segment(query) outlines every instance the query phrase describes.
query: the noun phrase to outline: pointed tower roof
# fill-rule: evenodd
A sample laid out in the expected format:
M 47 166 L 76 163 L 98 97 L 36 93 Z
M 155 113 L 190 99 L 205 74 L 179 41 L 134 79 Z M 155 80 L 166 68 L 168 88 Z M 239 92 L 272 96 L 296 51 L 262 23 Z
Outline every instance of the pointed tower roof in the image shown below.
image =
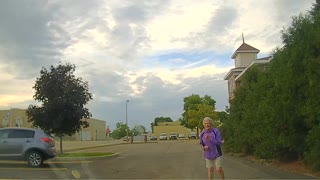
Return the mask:
M 243 42 L 241 46 L 233 53 L 232 58 L 233 60 L 237 55 L 239 53 L 250 52 L 259 53 L 260 51 L 260 50 L 249 45 L 244 42 Z

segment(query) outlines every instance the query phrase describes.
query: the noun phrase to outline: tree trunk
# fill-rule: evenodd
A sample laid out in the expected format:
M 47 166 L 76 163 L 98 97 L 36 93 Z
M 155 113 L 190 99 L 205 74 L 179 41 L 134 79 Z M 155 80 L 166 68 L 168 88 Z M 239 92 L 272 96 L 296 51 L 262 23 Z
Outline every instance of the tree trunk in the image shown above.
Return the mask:
M 62 136 L 60 136 L 60 154 L 63 154 L 62 141 Z

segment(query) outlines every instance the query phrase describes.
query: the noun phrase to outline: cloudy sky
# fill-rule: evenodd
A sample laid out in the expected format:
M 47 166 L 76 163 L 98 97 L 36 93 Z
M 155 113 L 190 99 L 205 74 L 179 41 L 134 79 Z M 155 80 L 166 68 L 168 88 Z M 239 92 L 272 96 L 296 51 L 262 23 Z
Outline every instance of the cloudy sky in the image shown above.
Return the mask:
M 309 11 L 314 0 L 159 0 L 68 0 L 0 0 L 0 109 L 20 108 L 25 109 L 31 104 L 35 103 L 33 99 L 34 92 L 32 88 L 36 78 L 40 76 L 40 71 L 42 67 L 48 68 L 52 65 L 56 65 L 59 61 L 72 63 L 76 65 L 76 76 L 82 78 L 89 83 L 89 91 L 94 95 L 88 106 L 94 118 L 106 121 L 107 125 L 113 130 L 116 123 L 121 122 L 125 123 L 126 101 L 130 100 L 127 104 L 129 126 L 142 125 L 150 130 L 150 123 L 157 117 L 170 117 L 174 120 L 180 118 L 183 111 L 183 98 L 195 94 L 202 96 L 207 94 L 216 100 L 216 110 L 224 110 L 228 104 L 227 89 L 227 82 L 223 79 L 226 74 L 234 65 L 231 55 L 242 43 L 241 33 L 244 34 L 245 42 L 259 49 L 258 58 L 266 56 L 274 49 L 281 46 L 281 30 L 289 26 L 291 22 L 291 17 Z

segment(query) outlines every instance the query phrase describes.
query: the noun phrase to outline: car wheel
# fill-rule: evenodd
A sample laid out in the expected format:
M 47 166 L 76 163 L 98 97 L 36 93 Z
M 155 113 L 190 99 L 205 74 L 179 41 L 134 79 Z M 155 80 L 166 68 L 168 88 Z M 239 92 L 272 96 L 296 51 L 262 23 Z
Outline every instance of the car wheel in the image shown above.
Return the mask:
M 44 162 L 43 155 L 37 151 L 31 151 L 27 153 L 26 158 L 27 161 L 30 166 L 35 167 L 41 167 L 39 166 L 43 165 L 43 160 Z

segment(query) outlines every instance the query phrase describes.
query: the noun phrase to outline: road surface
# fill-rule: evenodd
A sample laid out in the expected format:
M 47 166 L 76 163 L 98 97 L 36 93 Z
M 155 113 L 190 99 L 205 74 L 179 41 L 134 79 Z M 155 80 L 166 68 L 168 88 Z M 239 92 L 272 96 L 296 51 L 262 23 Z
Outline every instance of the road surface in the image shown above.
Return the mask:
M 201 148 L 199 146 L 198 141 L 190 140 L 181 141 L 177 140 L 171 141 L 163 141 L 155 143 L 125 144 L 116 145 L 101 147 L 90 149 L 79 150 L 76 152 L 114 152 L 118 154 L 117 156 L 110 158 L 80 159 L 68 159 L 56 161 L 49 161 L 44 168 L 30 168 L 24 163 L 11 163 L 0 161 L 0 179 L 63 179 L 207 179 L 207 172 Z M 224 155 L 224 169 L 226 179 L 314 179 L 312 177 L 301 174 L 297 174 L 274 168 L 240 158 Z

